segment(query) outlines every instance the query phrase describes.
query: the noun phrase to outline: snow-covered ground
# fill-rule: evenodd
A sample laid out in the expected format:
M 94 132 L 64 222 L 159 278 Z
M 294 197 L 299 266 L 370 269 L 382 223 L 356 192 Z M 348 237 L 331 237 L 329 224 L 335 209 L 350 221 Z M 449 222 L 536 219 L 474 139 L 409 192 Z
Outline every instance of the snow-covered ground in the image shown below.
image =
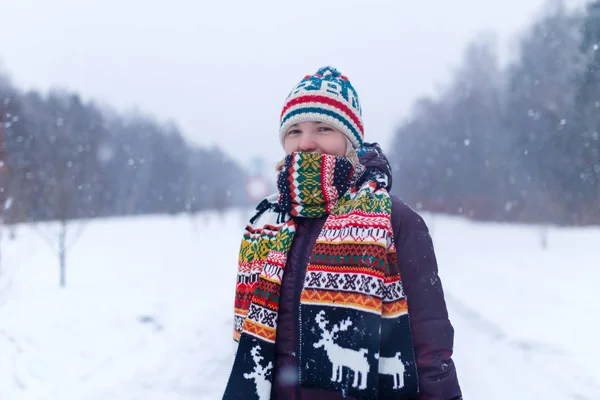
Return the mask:
M 113 399 L 176 400 L 220 399 L 230 366 L 234 278 L 241 228 L 248 211 L 234 211 L 221 218 L 214 214 L 199 215 L 194 221 L 185 216 L 108 219 L 88 223 L 67 258 L 67 288 L 58 287 L 58 258 L 45 238 L 53 225 L 17 227 L 14 240 L 3 239 L 0 272 L 0 399 L 105 400 Z M 455 360 L 465 399 L 505 400 L 510 399 L 600 400 L 600 229 L 550 229 L 546 251 L 540 245 L 539 228 L 515 225 L 474 223 L 457 218 L 425 215 L 433 234 L 451 318 L 456 330 Z

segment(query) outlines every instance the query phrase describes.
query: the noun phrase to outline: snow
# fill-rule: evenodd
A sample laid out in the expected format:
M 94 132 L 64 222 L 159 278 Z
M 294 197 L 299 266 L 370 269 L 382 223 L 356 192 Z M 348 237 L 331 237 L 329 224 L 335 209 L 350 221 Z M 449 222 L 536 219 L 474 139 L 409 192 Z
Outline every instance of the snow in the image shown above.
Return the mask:
M 2 263 L 0 267 L 0 399 L 59 399 L 63 400 L 124 399 L 219 399 L 229 374 L 232 350 L 232 311 L 236 261 L 242 224 L 250 210 L 235 210 L 221 218 L 216 214 L 200 214 L 195 221 L 186 216 L 119 218 L 88 222 L 67 257 L 67 288 L 58 288 L 58 258 L 40 232 L 49 232 L 51 224 L 36 227 L 18 226 L 14 240 L 8 238 L 9 229 L 4 230 Z M 600 346 L 597 341 L 600 292 L 599 229 L 548 228 L 548 249 L 542 249 L 540 228 L 521 225 L 470 222 L 459 218 L 425 214 L 433 235 L 451 319 L 456 331 L 455 360 L 465 399 L 562 399 L 594 400 L 600 398 Z

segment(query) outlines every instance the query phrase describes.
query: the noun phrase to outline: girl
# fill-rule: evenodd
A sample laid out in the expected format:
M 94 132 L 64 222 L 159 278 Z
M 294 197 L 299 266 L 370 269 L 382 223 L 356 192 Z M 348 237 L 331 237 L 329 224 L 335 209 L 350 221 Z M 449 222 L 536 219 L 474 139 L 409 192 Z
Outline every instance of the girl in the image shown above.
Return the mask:
M 365 143 L 361 108 L 357 94 L 347 77 L 330 67 L 323 67 L 313 75 L 305 76 L 287 97 L 281 114 L 279 137 L 287 157 L 278 165 L 278 192 L 262 201 L 244 231 L 239 257 L 234 313 L 234 338 L 237 343 L 236 355 L 223 399 L 296 400 L 381 399 L 455 400 L 462 398 L 452 357 L 454 330 L 449 320 L 431 237 L 422 218 L 398 198 L 390 194 L 392 176 L 389 163 L 378 145 Z

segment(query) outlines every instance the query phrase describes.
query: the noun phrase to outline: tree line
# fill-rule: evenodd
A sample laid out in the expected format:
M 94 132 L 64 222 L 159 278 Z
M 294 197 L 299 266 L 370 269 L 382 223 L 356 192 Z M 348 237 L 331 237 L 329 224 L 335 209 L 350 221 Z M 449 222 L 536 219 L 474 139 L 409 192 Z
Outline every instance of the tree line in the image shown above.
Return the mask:
M 8 224 L 33 221 L 83 219 L 112 216 L 159 213 L 195 212 L 208 209 L 220 209 L 247 203 L 244 187 L 246 182 L 245 171 L 219 148 L 204 148 L 192 145 L 184 140 L 178 127 L 173 122 L 160 122 L 150 116 L 135 112 L 121 114 L 92 102 L 84 102 L 78 94 L 57 90 L 44 94 L 37 91 L 22 92 L 16 89 L 7 76 L 0 74 L 0 204 L 4 221 Z
M 462 62 L 453 74 L 451 82 L 434 96 L 423 97 L 414 104 L 410 115 L 394 133 L 391 156 L 396 184 L 395 191 L 417 208 L 487 220 L 506 220 L 560 224 L 600 224 L 600 1 L 594 1 L 579 9 L 568 9 L 559 1 L 551 1 L 545 10 L 518 39 L 518 56 L 506 65 L 500 65 L 495 38 L 491 35 L 480 35 L 467 46 Z

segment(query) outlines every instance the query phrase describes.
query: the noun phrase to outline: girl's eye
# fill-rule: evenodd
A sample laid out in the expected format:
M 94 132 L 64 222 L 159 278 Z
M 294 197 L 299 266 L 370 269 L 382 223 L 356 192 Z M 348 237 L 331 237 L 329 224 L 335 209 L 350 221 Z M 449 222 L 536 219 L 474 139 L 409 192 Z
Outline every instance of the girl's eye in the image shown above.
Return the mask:
M 319 127 L 319 131 L 321 132 L 328 131 L 332 131 L 332 128 L 326 127 Z
M 288 131 L 287 135 L 289 135 L 301 133 L 301 131 L 297 129 L 293 129 L 293 130 Z

